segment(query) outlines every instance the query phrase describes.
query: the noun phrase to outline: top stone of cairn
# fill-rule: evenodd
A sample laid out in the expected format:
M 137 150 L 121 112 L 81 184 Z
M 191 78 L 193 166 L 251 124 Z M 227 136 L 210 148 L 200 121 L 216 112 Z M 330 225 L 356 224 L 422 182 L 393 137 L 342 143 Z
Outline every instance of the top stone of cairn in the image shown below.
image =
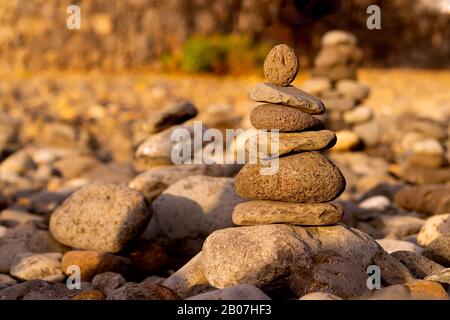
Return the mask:
M 271 49 L 266 58 L 264 64 L 264 74 L 266 79 L 271 83 L 280 86 L 286 86 L 293 82 L 298 72 L 299 68 L 299 62 L 294 50 L 288 46 L 284 44 L 280 44 Z

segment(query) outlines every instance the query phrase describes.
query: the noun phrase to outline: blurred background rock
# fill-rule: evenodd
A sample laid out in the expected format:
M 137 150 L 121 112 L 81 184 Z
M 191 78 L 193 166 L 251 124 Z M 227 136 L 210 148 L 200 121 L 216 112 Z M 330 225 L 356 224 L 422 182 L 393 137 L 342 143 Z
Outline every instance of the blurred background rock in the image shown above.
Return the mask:
M 321 35 L 331 29 L 342 29 L 350 31 L 356 35 L 364 52 L 364 66 L 397 66 L 441 68 L 450 66 L 450 19 L 448 2 L 441 0 L 424 1 L 420 0 L 319 0 L 300 1 L 292 0 L 138 0 L 121 1 L 99 0 L 0 0 L 0 70 L 8 72 L 50 69 L 91 70 L 120 70 L 134 68 L 160 67 L 188 71 L 243 72 L 260 64 L 270 44 L 274 42 L 285 42 L 296 46 L 302 60 L 302 66 L 311 66 L 313 57 L 319 49 Z M 374 3 L 382 8 L 382 30 L 375 31 L 366 29 L 367 7 Z M 67 30 L 66 25 L 66 7 L 75 3 L 81 7 L 81 30 Z

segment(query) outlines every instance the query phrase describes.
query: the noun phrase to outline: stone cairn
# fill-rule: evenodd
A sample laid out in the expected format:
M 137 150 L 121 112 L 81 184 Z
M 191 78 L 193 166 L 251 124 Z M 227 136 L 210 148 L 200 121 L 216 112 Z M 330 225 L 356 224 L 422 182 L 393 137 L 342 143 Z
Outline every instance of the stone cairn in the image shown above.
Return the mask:
M 279 223 L 298 225 L 329 225 L 338 222 L 344 213 L 340 206 L 329 203 L 340 195 L 345 188 L 345 180 L 338 168 L 318 151 L 332 147 L 337 140 L 333 131 L 323 130 L 324 123 L 312 115 L 324 114 L 325 109 L 324 104 L 318 99 L 295 87 L 290 85 L 297 75 L 299 64 L 295 51 L 282 43 L 269 52 L 264 64 L 265 79 L 270 82 L 257 84 L 251 92 L 250 96 L 252 100 L 265 103 L 255 108 L 250 115 L 251 124 L 257 129 L 267 129 L 270 135 L 270 130 L 279 129 L 279 164 L 278 171 L 271 175 L 261 174 L 260 169 L 266 166 L 261 162 L 254 164 L 247 163 L 237 175 L 235 183 L 236 192 L 241 196 L 253 200 L 236 206 L 233 213 L 233 222 L 237 225 L 255 225 Z
M 370 107 L 363 105 L 363 101 L 369 96 L 370 91 L 369 87 L 358 82 L 356 72 L 362 59 L 362 52 L 357 45 L 357 39 L 353 34 L 339 30 L 333 30 L 324 34 L 321 40 L 321 49 L 314 62 L 313 77 L 302 84 L 302 89 L 320 98 L 325 104 L 329 112 L 324 119 L 328 128 L 337 131 L 338 142 L 332 150 L 339 151 L 353 150 L 363 147 L 371 147 L 376 145 L 379 141 L 380 130 L 378 124 L 372 119 L 373 111 Z

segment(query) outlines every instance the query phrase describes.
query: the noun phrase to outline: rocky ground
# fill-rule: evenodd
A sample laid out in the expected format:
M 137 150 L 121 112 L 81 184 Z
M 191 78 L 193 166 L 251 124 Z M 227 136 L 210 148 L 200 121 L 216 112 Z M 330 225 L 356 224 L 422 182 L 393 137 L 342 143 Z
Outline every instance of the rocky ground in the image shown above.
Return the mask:
M 248 93 L 261 77 L 224 77 L 147 74 L 99 75 L 3 75 L 0 88 L 0 299 L 270 299 L 447 299 L 450 280 L 450 206 L 449 190 L 448 123 L 450 116 L 450 73 L 445 71 L 389 70 L 360 70 L 357 80 L 370 86 L 371 94 L 364 103 L 371 107 L 380 126 L 379 143 L 371 148 L 361 146 L 326 153 L 342 171 L 347 181 L 346 191 L 337 201 L 345 210 L 342 224 L 323 227 L 291 227 L 283 224 L 233 228 L 232 213 L 235 206 L 246 201 L 234 192 L 235 166 L 162 166 L 167 149 L 167 139 L 157 131 L 163 130 L 166 122 L 181 123 L 195 115 L 209 128 L 250 128 L 248 117 L 255 104 L 248 99 Z M 378 265 L 381 270 L 382 289 L 371 291 L 366 287 L 368 265 Z M 74 265 L 81 269 L 81 289 L 70 289 L 65 285 Z M 176 120 L 160 112 L 171 107 L 177 110 Z M 294 84 L 299 86 L 309 75 L 301 72 Z M 142 146 L 151 144 L 152 160 Z

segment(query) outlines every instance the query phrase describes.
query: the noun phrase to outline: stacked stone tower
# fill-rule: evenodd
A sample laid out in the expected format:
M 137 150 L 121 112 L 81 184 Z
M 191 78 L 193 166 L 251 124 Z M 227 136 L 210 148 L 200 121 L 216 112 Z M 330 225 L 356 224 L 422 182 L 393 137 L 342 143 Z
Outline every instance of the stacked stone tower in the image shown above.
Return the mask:
M 361 63 L 363 55 L 361 50 L 358 46 L 356 37 L 351 33 L 340 30 L 331 30 L 323 35 L 321 42 L 321 48 L 314 61 L 314 67 L 312 71 L 313 77 L 302 84 L 302 89 L 320 98 L 326 104 L 328 111 L 324 118 L 327 128 L 337 131 L 339 142 L 332 150 L 341 151 L 358 148 L 362 146 L 369 147 L 375 146 L 379 141 L 380 132 L 378 124 L 373 119 L 373 111 L 371 107 L 364 105 L 364 100 L 370 95 L 370 87 L 357 81 L 357 70 Z
M 318 151 L 332 147 L 337 140 L 333 131 L 323 130 L 324 124 L 314 116 L 325 112 L 324 104 L 317 98 L 291 85 L 297 74 L 299 67 L 298 59 L 293 49 L 283 44 L 275 47 L 269 52 L 264 64 L 264 72 L 267 82 L 256 85 L 250 95 L 252 100 L 264 103 L 253 110 L 250 116 L 251 123 L 256 129 L 279 130 L 279 157 L 277 170 L 272 174 L 262 174 L 261 169 L 268 164 L 261 162 L 254 164 L 247 163 L 238 174 L 235 183 L 236 192 L 243 197 L 253 200 L 236 206 L 233 213 L 233 220 L 236 225 L 255 225 L 281 223 L 296 225 L 328 225 L 336 223 L 341 219 L 343 211 L 340 206 L 329 203 L 340 195 L 345 190 L 345 179 L 337 167 Z

